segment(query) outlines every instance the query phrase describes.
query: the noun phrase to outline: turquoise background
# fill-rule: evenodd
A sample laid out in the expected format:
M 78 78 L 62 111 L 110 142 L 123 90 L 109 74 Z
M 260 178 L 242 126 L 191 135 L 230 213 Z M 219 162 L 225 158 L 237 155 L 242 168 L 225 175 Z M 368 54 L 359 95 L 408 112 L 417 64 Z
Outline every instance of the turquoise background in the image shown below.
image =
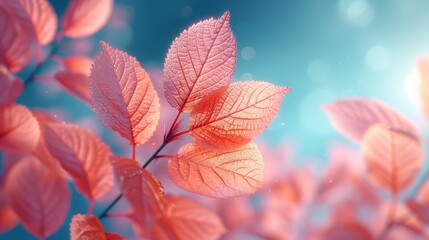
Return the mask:
M 220 17 L 227 9 L 231 14 L 231 26 L 238 42 L 238 56 L 234 80 L 262 80 L 293 88 L 285 98 L 279 114 L 261 138 L 275 145 L 286 140 L 297 149 L 295 160 L 300 163 L 309 162 L 321 166 L 327 161 L 325 151 L 333 141 L 347 141 L 332 128 L 320 106 L 338 99 L 350 96 L 360 96 L 380 99 L 402 112 L 419 125 L 425 136 L 428 129 L 419 107 L 416 90 L 412 75 L 416 56 L 429 52 L 429 0 L 328 0 L 272 1 L 250 0 L 244 1 L 222 0 L 136 1 L 115 1 L 129 19 L 120 28 L 109 26 L 94 35 L 92 54 L 98 52 L 97 40 L 103 40 L 136 56 L 145 68 L 162 68 L 163 61 L 170 44 L 179 33 L 193 23 L 209 17 Z M 30 83 L 18 101 L 32 108 L 42 108 L 63 113 L 64 120 L 97 127 L 105 140 L 111 142 L 111 137 L 116 136 L 97 123 L 90 109 L 73 97 L 43 83 Z M 34 239 L 20 226 L 1 236 L 0 239 Z M 80 194 L 73 194 L 73 205 L 69 215 L 86 210 L 86 202 Z M 68 234 L 68 224 L 48 239 L 65 239 Z M 66 1 L 51 1 L 60 16 L 66 6 Z M 29 69 L 19 75 L 25 80 Z M 100 206 L 95 208 L 96 213 L 104 207 Z M 43 74 L 50 75 L 47 67 Z

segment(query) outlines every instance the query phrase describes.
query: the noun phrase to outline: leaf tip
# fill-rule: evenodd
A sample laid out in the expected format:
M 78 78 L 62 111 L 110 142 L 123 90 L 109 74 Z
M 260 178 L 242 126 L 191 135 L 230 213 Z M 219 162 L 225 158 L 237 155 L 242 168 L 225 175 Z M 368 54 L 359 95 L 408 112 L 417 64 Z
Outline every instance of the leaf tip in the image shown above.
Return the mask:
M 230 18 L 230 13 L 228 10 L 224 12 L 220 19 L 225 20 L 229 22 Z

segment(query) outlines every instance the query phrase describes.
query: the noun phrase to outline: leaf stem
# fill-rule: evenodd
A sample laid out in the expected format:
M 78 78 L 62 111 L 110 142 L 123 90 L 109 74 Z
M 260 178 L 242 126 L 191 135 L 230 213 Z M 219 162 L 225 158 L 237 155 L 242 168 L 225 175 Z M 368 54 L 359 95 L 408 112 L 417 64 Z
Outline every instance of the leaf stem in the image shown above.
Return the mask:
M 192 129 L 188 129 L 183 131 L 182 131 L 172 135 L 171 138 L 172 139 L 176 139 L 176 138 L 186 134 L 190 132 L 191 130 Z
M 132 147 L 132 159 L 135 160 L 136 160 L 136 144 L 133 144 Z
M 26 79 L 24 82 L 25 86 L 26 86 L 34 80 L 34 78 L 40 71 L 43 67 L 47 61 L 49 59 L 54 55 L 56 54 L 59 49 L 60 45 L 60 40 L 54 42 L 50 52 L 49 53 L 43 60 L 37 61 L 37 64 L 33 71 L 30 74 Z
M 173 140 L 174 138 L 171 137 L 175 136 L 172 133 L 176 127 L 175 125 L 176 125 L 181 114 L 180 110 L 174 120 L 167 134 L 166 134 L 163 142 L 158 148 L 151 156 L 142 167 L 142 168 L 146 168 L 153 160 L 157 158 L 159 152 Z M 99 220 L 106 217 L 109 210 L 121 199 L 123 195 L 121 192 L 114 200 L 99 216 Z M 135 145 L 133 148 L 133 158 L 134 160 L 135 150 Z
M 123 195 L 121 194 L 123 193 L 119 194 L 107 208 L 97 217 L 100 219 L 101 219 L 107 216 L 108 211 L 121 199 Z
M 127 213 L 110 213 L 105 215 L 107 216 L 105 217 L 112 218 L 128 218 L 131 216 Z
M 94 205 L 94 200 L 92 199 L 90 199 L 88 205 L 87 214 L 92 214 L 93 209 Z

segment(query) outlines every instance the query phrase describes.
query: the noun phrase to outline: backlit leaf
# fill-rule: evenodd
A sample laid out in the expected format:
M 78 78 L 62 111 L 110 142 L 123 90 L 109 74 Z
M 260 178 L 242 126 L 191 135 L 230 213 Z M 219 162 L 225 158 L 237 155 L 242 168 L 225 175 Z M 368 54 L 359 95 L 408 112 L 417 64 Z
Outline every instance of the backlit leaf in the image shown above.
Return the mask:
M 12 168 L 8 174 L 5 186 L 5 190 L 10 200 L 10 203 L 15 212 L 20 218 L 25 228 L 32 234 L 41 238 L 49 236 L 58 230 L 63 224 L 70 205 L 70 192 L 64 179 L 60 177 L 42 164 L 38 159 L 32 156 L 28 156 L 27 158 L 20 161 Z
M 4 66 L 0 66 L 0 89 L 2 89 L 2 93 L 0 95 L 0 105 L 3 105 L 7 103 L 11 103 L 15 102 L 15 101 L 21 93 L 24 86 L 23 82 L 18 78 L 12 75 Z
M 217 215 L 193 201 L 185 198 L 167 195 L 165 198 L 168 203 L 164 216 L 158 222 L 155 226 L 152 233 L 153 239 L 184 239 L 188 240 L 211 239 L 218 239 L 226 230 L 223 224 Z
M 97 217 L 92 215 L 87 215 L 78 214 L 74 215 L 70 224 L 70 240 L 90 240 L 94 239 L 99 240 L 111 240 L 115 239 L 117 240 L 122 239 L 126 239 L 118 234 L 112 233 L 106 233 L 100 221 Z
M 0 30 L 1 34 L 0 43 L 0 65 L 5 65 L 10 71 L 14 73 L 19 71 L 26 66 L 29 61 L 31 57 L 31 47 L 29 39 L 25 36 L 19 28 L 15 21 L 5 9 L 5 8 L 0 6 Z
M 64 88 L 68 92 L 84 101 L 85 103 L 90 104 L 91 102 L 91 98 L 89 86 L 89 79 L 90 71 L 93 60 L 85 56 L 76 55 L 64 58 L 62 62 L 66 70 L 61 70 L 56 73 L 54 77 Z
M 365 135 L 362 144 L 362 150 L 364 159 L 366 163 L 368 172 L 371 179 L 392 193 L 397 194 L 412 183 L 422 165 L 424 157 L 424 152 L 422 146 L 414 136 L 400 130 L 392 129 L 387 128 L 378 124 L 370 128 Z
M 384 125 L 384 126 L 404 131 L 413 135 L 419 139 L 420 135 L 414 125 L 401 114 L 385 104 L 377 100 L 358 98 L 348 98 L 323 106 L 323 108 L 327 113 L 330 120 L 334 127 L 341 133 L 352 140 L 360 142 L 368 129 L 373 125 L 379 123 Z
M 116 131 L 133 145 L 140 145 L 146 142 L 153 134 L 156 128 L 159 118 L 159 108 L 160 110 L 159 98 L 147 73 L 135 58 L 120 50 L 113 48 L 106 43 L 101 42 L 102 52 L 94 59 L 94 64 L 91 70 L 90 83 L 90 88 L 92 99 L 94 109 L 101 121 L 107 126 Z
M 37 110 L 37 109 L 32 111 L 34 115 L 39 123 L 41 132 L 41 136 L 38 144 L 32 153 L 35 156 L 44 164 L 53 171 L 57 172 L 60 175 L 65 177 L 67 175 L 57 159 L 53 157 L 49 151 L 46 146 L 44 135 L 45 128 L 46 124 L 50 123 L 54 123 L 55 121 L 48 113 L 43 111 L 44 110 Z
M 113 0 L 72 0 L 66 10 L 62 18 L 61 25 L 62 29 L 61 30 L 63 34 L 71 38 L 79 38 L 86 37 L 93 34 L 104 26 L 111 14 L 113 7 Z
M 133 226 L 138 235 L 143 237 L 148 235 L 156 218 L 163 214 L 166 203 L 164 199 L 164 192 L 161 183 L 148 171 L 142 168 L 138 162 L 131 159 L 126 158 L 112 157 L 112 161 L 122 193 L 129 202 L 131 207 Z
M 164 72 L 164 93 L 169 103 L 172 107 L 184 112 L 190 112 L 192 109 L 203 97 L 216 90 L 227 85 L 230 81 L 235 68 L 237 52 L 235 38 L 229 26 L 229 12 L 225 12 L 221 18 L 217 19 L 212 18 L 199 22 L 183 32 L 175 40 L 172 44 L 165 59 Z
M 92 132 L 76 125 L 59 123 L 51 123 L 46 125 L 44 132 L 45 144 L 51 154 L 59 161 L 62 166 L 73 178 L 79 191 L 90 199 L 96 199 L 101 197 L 113 186 L 114 177 L 110 160 L 111 152 L 108 146 Z
M 250 81 L 233 83 L 225 89 L 221 89 L 207 96 L 196 105 L 191 114 L 189 125 L 196 143 L 207 147 L 221 149 L 231 149 L 240 146 L 249 142 L 267 128 L 279 110 L 283 96 L 291 89 L 284 87 L 278 87 L 272 84 L 265 82 Z
M 85 76 L 89 77 L 93 61 L 94 60 L 85 56 L 76 55 L 74 56 L 69 56 L 64 58 L 63 60 L 63 64 L 66 69 L 67 70 L 75 73 L 79 73 Z
M 14 16 L 17 20 L 22 28 L 23 32 L 31 37 L 34 37 L 37 42 L 43 45 L 50 43 L 53 39 L 57 30 L 57 25 L 58 21 L 54 10 L 50 4 L 47 0 L 14 0 L 12 1 L 3 1 L 2 3 Z
M 65 90 L 75 96 L 84 101 L 84 102 L 89 104 L 91 101 L 91 99 L 89 87 L 89 78 L 86 76 L 82 74 L 73 72 L 71 71 L 63 70 L 58 72 L 57 72 L 54 77 L 64 88 Z
M 189 143 L 181 148 L 178 153 L 178 157 L 169 160 L 168 169 L 169 176 L 176 185 L 188 191 L 218 198 L 226 198 L 249 194 L 253 193 L 262 186 L 263 178 L 263 171 L 264 167 L 261 155 L 256 145 L 252 143 L 247 144 L 236 149 L 211 151 L 199 147 L 194 143 Z
M 25 106 L 17 104 L 9 104 L 0 106 L 0 149 L 17 152 L 31 152 L 35 148 L 38 143 L 40 135 L 40 130 L 39 125 L 36 119 L 31 112 Z

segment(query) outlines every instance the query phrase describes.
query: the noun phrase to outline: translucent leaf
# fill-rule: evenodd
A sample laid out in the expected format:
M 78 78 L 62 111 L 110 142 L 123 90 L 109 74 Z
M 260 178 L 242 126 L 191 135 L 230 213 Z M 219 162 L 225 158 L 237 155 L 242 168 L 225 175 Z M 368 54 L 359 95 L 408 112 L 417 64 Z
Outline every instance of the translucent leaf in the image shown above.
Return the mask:
M 345 136 L 352 140 L 360 142 L 368 129 L 373 125 L 379 123 L 384 125 L 384 126 L 404 131 L 413 135 L 417 138 L 419 138 L 420 134 L 413 124 L 406 119 L 403 115 L 380 101 L 360 98 L 348 98 L 323 106 L 323 109 L 326 111 L 331 122 L 336 129 Z
M 109 18 L 113 8 L 113 0 L 74 0 L 71 1 L 64 14 L 61 21 L 62 33 L 66 36 L 73 38 L 79 38 L 86 37 L 93 34 L 104 26 Z
M 32 156 L 28 156 L 27 158 L 20 161 L 10 170 L 6 179 L 5 190 L 10 200 L 11 205 L 15 212 L 20 218 L 25 228 L 32 234 L 41 238 L 49 236 L 58 230 L 63 224 L 70 205 L 70 192 L 64 179 L 59 177 L 56 173 L 52 172 L 46 167 L 36 158 Z
M 164 72 L 165 77 L 164 84 L 164 93 L 169 103 L 172 107 L 184 112 L 190 112 L 192 109 L 203 97 L 216 90 L 227 85 L 230 81 L 235 68 L 237 52 L 235 38 L 229 26 L 229 12 L 225 12 L 221 18 L 217 19 L 212 18 L 199 22 L 183 32 L 175 39 L 170 48 L 165 59 Z
M 10 71 L 14 73 L 19 71 L 26 66 L 30 59 L 32 51 L 29 39 L 22 33 L 15 21 L 8 12 L 4 8 L 0 6 L 0 31 L 2 35 L 0 39 L 0 65 L 5 65 Z
M 70 71 L 75 73 L 79 73 L 85 76 L 89 77 L 93 61 L 94 60 L 85 56 L 75 55 L 73 56 L 69 56 L 64 58 L 63 60 L 63 64 L 66 69 Z
M 34 37 L 37 42 L 43 45 L 50 43 L 53 39 L 57 30 L 57 26 L 58 22 L 57 17 L 54 10 L 50 4 L 47 0 L 15 0 L 11 1 L 3 1 L 2 3 L 14 16 L 16 18 L 25 34 L 30 35 L 30 37 Z
M 178 157 L 169 160 L 168 169 L 169 176 L 176 185 L 188 191 L 212 197 L 221 198 L 233 197 L 243 195 L 252 194 L 262 186 L 263 180 L 263 170 L 264 168 L 261 154 L 255 144 L 250 143 L 235 149 L 211 151 L 199 147 L 194 143 L 189 143 L 181 148 L 178 153 Z
M 156 218 L 162 215 L 166 204 L 164 198 L 164 193 L 160 182 L 148 171 L 142 168 L 138 162 L 131 159 L 125 158 L 113 157 L 112 161 L 122 193 L 129 202 L 131 206 L 133 226 L 140 237 L 148 236 L 150 230 Z
M 64 70 L 57 72 L 54 77 L 62 86 L 66 91 L 77 97 L 82 100 L 86 103 L 91 103 L 91 97 L 89 87 L 89 78 L 86 76 L 82 74 L 73 72 L 71 71 Z
M 17 104 L 8 104 L 6 105 L 0 106 L 0 148 L 7 151 L 20 152 L 31 152 L 35 148 L 38 143 L 40 135 L 40 130 L 39 125 L 36 119 L 30 111 L 25 106 Z
M 392 193 L 397 194 L 412 183 L 421 167 L 424 159 L 424 152 L 422 147 L 418 140 L 412 135 L 406 132 L 387 128 L 378 124 L 370 128 L 365 135 L 362 144 L 363 157 L 366 163 L 368 172 L 371 179 Z
M 23 82 L 18 78 L 12 75 L 4 66 L 0 66 L 0 89 L 2 89 L 2 93 L 0 95 L 0 105 L 3 105 L 7 103 L 11 103 L 15 102 L 15 101 L 21 93 L 24 86 Z
M 46 145 L 44 137 L 45 125 L 49 123 L 54 123 L 55 121 L 48 113 L 43 111 L 44 110 L 37 110 L 37 109 L 32 111 L 34 115 L 39 123 L 41 132 L 41 136 L 38 144 L 32 153 L 35 156 L 44 164 L 53 171 L 57 172 L 60 176 L 66 177 L 67 175 L 63 168 L 61 167 L 60 163 L 57 159 L 53 157 L 47 148 Z
M 94 239 L 99 240 L 115 240 L 113 239 L 119 240 L 121 239 L 126 240 L 118 234 L 114 233 L 106 233 L 100 221 L 97 217 L 92 215 L 87 215 L 78 214 L 74 215 L 70 224 L 70 240 L 90 240 Z
M 58 123 L 51 123 L 46 125 L 44 136 L 46 146 L 53 157 L 59 160 L 62 166 L 73 178 L 79 191 L 90 199 L 97 199 L 103 196 L 113 186 L 114 177 L 110 160 L 111 152 L 107 144 L 106 144 L 93 133 L 77 125 Z
M 165 198 L 168 203 L 165 215 L 160 219 L 159 219 L 152 232 L 153 239 L 185 239 L 190 240 L 209 239 L 218 239 L 226 230 L 223 224 L 217 215 L 193 201 L 185 198 L 167 195 Z
M 206 147 L 221 149 L 230 149 L 238 147 L 249 142 L 267 128 L 279 110 L 283 96 L 291 89 L 284 87 L 278 87 L 272 84 L 265 82 L 250 81 L 233 83 L 225 89 L 221 89 L 204 98 L 200 103 L 196 105 L 191 114 L 189 125 L 196 143 Z
M 94 110 L 101 121 L 107 126 L 116 131 L 133 145 L 140 145 L 146 142 L 153 134 L 156 129 L 160 114 L 159 112 L 160 106 L 158 96 L 147 73 L 135 58 L 120 50 L 113 48 L 106 43 L 101 42 L 102 51 L 95 59 L 90 78 L 90 88 Z

